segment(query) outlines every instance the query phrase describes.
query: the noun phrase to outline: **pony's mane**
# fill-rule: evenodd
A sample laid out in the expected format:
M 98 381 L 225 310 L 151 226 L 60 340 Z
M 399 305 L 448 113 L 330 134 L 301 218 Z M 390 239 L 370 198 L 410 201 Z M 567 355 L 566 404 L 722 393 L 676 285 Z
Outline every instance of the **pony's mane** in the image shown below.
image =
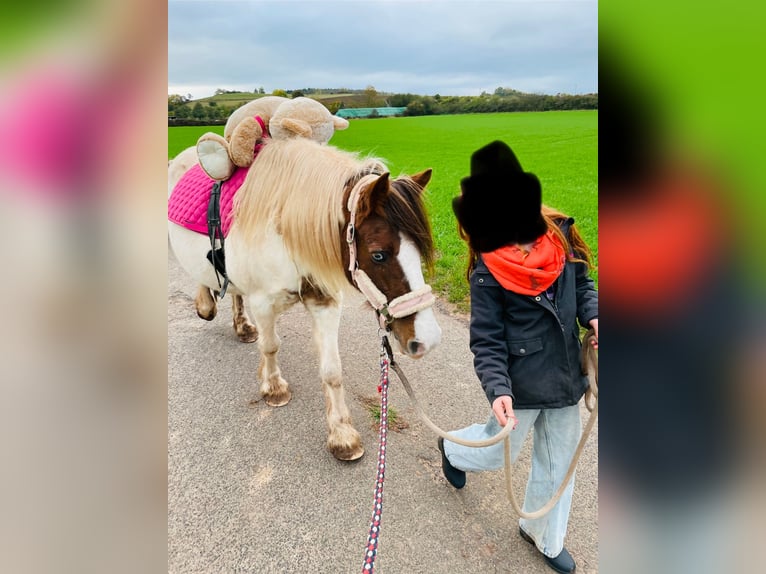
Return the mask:
M 257 240 L 272 229 L 282 236 L 286 247 L 301 274 L 316 287 L 329 294 L 340 293 L 347 285 L 341 254 L 340 227 L 344 222 L 343 200 L 347 182 L 360 174 L 388 170 L 378 158 L 363 158 L 357 154 L 302 138 L 284 140 L 270 140 L 261 149 L 234 201 L 234 219 L 232 229 L 236 226 L 244 236 Z

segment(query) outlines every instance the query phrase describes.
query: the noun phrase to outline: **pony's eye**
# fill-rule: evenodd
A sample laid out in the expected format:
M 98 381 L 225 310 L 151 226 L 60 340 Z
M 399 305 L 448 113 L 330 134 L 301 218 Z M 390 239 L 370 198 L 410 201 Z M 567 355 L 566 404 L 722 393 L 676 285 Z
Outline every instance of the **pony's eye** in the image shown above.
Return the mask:
M 377 263 L 383 263 L 385 262 L 387 258 L 387 254 L 385 252 L 381 251 L 376 251 L 371 253 L 371 257 L 374 262 Z

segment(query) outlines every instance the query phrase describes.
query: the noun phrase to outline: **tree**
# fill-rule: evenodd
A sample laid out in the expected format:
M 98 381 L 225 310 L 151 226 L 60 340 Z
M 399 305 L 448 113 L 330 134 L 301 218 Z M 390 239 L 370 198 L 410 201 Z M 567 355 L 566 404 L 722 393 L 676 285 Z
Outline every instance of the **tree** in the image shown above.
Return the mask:
M 173 94 L 168 96 L 168 112 L 169 114 L 173 112 L 184 105 L 186 101 L 183 96 L 177 94 Z
M 406 107 L 405 115 L 410 116 L 417 116 L 424 115 L 425 111 L 424 106 L 421 100 L 417 99 L 410 102 Z
M 198 102 L 193 106 L 192 111 L 192 116 L 197 119 L 201 119 L 205 117 L 206 113 L 201 103 L 199 102 Z
M 281 89 L 275 89 L 272 93 L 273 96 L 287 97 L 287 93 L 285 90 Z
M 187 101 L 184 96 L 182 96 L 178 94 L 173 94 L 168 96 L 168 103 L 169 105 L 178 106 L 183 104 L 187 102 Z
M 365 96 L 367 105 L 367 107 L 375 107 L 376 103 L 377 95 L 377 90 L 372 85 L 368 85 L 364 91 Z
M 416 99 L 415 95 L 407 93 L 408 94 L 403 94 L 395 94 L 390 97 L 390 105 L 394 107 L 406 107 L 408 104 Z

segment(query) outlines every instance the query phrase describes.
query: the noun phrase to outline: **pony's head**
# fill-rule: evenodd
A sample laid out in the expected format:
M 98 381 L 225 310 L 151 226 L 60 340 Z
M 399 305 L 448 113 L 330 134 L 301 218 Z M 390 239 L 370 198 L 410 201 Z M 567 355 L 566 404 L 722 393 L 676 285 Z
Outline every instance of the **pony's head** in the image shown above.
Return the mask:
M 347 276 L 363 293 L 379 315 L 381 324 L 392 332 L 404 354 L 419 359 L 440 342 L 441 330 L 436 321 L 432 306 L 434 298 L 423 276 L 423 264 L 431 269 L 433 257 L 433 239 L 421 195 L 432 175 L 429 169 L 417 174 L 391 179 L 388 173 L 366 175 L 349 183 L 347 203 L 348 224 L 346 229 L 345 256 L 349 263 Z

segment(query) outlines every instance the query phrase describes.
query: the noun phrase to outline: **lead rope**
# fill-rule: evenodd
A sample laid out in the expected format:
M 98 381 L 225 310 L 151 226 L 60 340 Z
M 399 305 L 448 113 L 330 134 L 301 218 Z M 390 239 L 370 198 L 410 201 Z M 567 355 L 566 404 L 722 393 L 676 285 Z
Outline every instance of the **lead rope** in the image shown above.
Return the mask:
M 388 425 L 387 414 L 387 396 L 389 380 L 389 357 L 394 357 L 386 335 L 383 335 L 381 341 L 380 361 L 381 373 L 379 390 L 381 397 L 379 439 L 378 462 L 376 482 L 374 493 L 373 510 L 365 553 L 364 565 L 362 570 L 363 574 L 368 574 L 374 572 L 374 564 L 377 553 L 378 542 L 382 512 L 383 492 L 385 473 L 385 464 L 386 442 Z
M 385 460 L 388 423 L 387 413 L 389 374 L 389 367 L 393 368 L 402 383 L 416 410 L 428 427 L 441 437 L 462 445 L 475 448 L 489 446 L 504 439 L 504 466 L 507 496 L 515 512 L 521 517 L 527 519 L 537 519 L 545 515 L 556 505 L 573 475 L 585 444 L 596 422 L 598 413 L 598 356 L 590 341 L 595 338 L 595 332 L 591 329 L 583 336 L 581 361 L 583 374 L 587 375 L 590 383 L 585 396 L 585 406 L 590 412 L 590 416 L 579 442 L 567 472 L 560 486 L 548 502 L 536 511 L 530 512 L 523 511 L 517 500 L 513 489 L 510 440 L 509 434 L 512 430 L 512 425 L 508 424 L 492 438 L 480 441 L 467 441 L 445 432 L 432 422 L 420 405 L 406 376 L 393 358 L 393 354 L 387 336 L 383 334 L 381 340 L 380 362 L 381 374 L 379 390 L 381 397 L 378 462 L 372 514 L 362 570 L 362 574 L 373 574 L 381 525 L 385 470 Z
M 471 441 L 459 438 L 444 431 L 432 422 L 425 413 L 416 397 L 408 380 L 396 362 L 392 359 L 391 366 L 398 376 L 411 400 L 416 411 L 432 431 L 445 439 L 464 446 L 478 448 L 492 445 L 504 439 L 504 465 L 507 495 L 515 512 L 521 517 L 527 519 L 537 519 L 545 515 L 556 505 L 572 477 L 587 440 L 595 424 L 598 413 L 598 357 L 590 342 L 595 335 L 592 329 L 587 332 L 583 338 L 582 364 L 583 374 L 587 374 L 590 380 L 589 392 L 585 394 L 585 406 L 590 412 L 590 416 L 577 447 L 567 472 L 560 486 L 548 502 L 537 510 L 530 512 L 524 512 L 516 499 L 513 489 L 510 441 L 509 435 L 512 430 L 512 425 L 508 424 L 499 432 L 495 436 L 485 440 Z

